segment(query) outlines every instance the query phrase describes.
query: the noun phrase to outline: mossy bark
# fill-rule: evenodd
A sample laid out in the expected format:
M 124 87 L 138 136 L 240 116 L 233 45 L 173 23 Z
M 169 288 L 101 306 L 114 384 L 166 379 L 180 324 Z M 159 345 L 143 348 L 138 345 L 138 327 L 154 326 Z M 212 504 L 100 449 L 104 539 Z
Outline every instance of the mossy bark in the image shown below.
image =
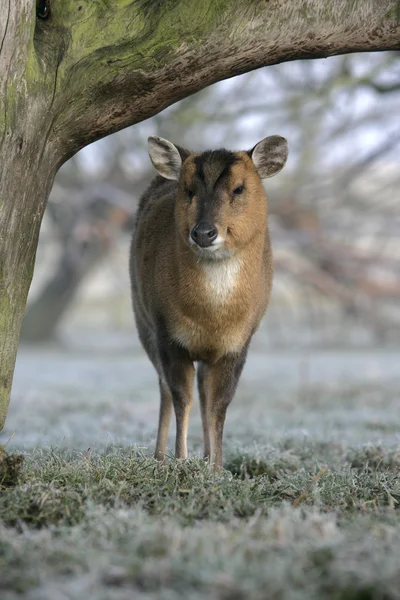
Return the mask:
M 4 148 L 5 158 L 0 148 L 0 160 L 6 170 L 12 170 L 13 177 L 4 176 L 0 184 L 0 267 L 0 425 L 4 424 L 7 413 L 19 335 L 30 284 L 32 277 L 38 236 L 43 212 L 55 173 L 54 169 L 42 174 L 40 170 L 40 160 L 32 169 L 28 168 L 23 157 L 17 159 L 13 153 Z M 10 198 L 14 202 L 6 202 Z
M 0 429 L 6 417 L 20 327 L 33 270 L 38 235 L 43 211 L 57 168 L 70 156 L 87 144 L 115 131 L 149 117 L 174 102 L 216 81 L 267 65 L 293 59 L 328 56 L 348 52 L 400 48 L 399 0 L 360 0 L 329 2 L 325 0 L 272 0 L 265 2 L 245 0 L 94 0 L 90 2 L 71 0 L 47 0 L 51 10 L 46 20 L 38 17 L 39 0 L 2 0 L 0 15 L 0 376 Z

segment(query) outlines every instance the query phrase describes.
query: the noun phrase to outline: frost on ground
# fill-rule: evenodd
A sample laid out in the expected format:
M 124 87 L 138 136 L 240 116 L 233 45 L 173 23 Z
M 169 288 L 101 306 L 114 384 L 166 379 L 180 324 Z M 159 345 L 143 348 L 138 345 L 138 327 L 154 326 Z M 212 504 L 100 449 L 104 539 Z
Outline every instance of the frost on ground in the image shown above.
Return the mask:
M 156 435 L 158 404 L 157 380 L 150 364 L 138 348 L 129 348 L 125 354 L 98 349 L 71 354 L 56 348 L 36 350 L 21 349 L 18 360 L 11 410 L 1 441 L 9 451 L 26 455 L 18 481 L 4 481 L 0 493 L 0 598 L 6 599 L 56 600 L 90 598 L 115 600 L 132 598 L 253 599 L 317 600 L 326 598 L 351 600 L 400 599 L 400 467 L 399 352 L 254 352 L 249 359 L 235 400 L 228 412 L 225 440 L 225 472 L 215 478 L 201 459 L 201 423 L 196 401 L 189 430 L 190 460 L 177 465 L 172 458 L 166 467 L 159 467 L 151 457 Z M 169 443 L 172 455 L 173 430 Z

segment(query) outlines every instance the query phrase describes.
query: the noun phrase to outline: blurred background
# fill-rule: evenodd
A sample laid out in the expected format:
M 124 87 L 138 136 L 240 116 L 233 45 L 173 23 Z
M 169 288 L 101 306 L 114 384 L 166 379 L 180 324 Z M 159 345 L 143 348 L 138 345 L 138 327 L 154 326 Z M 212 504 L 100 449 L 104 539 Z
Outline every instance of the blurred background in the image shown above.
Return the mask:
M 271 305 L 252 347 L 252 357 L 259 357 L 259 373 L 270 358 L 296 353 L 295 377 L 301 386 L 310 379 L 313 358 L 330 351 L 326 362 L 332 365 L 332 351 L 349 376 L 362 376 L 371 367 L 355 366 L 348 352 L 359 357 L 367 352 L 391 352 L 393 377 L 399 364 L 400 320 L 400 53 L 373 53 L 292 62 L 262 69 L 215 85 L 176 104 L 152 118 L 87 147 L 62 167 L 55 181 L 41 231 L 36 267 L 22 330 L 14 394 L 22 397 L 34 382 L 35 375 L 85 379 L 78 367 L 95 355 L 124 357 L 133 364 L 135 355 L 151 371 L 138 344 L 132 315 L 128 269 L 128 251 L 133 220 L 139 197 L 155 174 L 147 154 L 147 136 L 158 135 L 194 150 L 212 148 L 249 149 L 266 135 L 280 134 L 289 138 L 289 163 L 279 176 L 265 182 L 270 208 L 270 226 L 275 262 L 275 277 Z M 76 368 L 55 367 L 52 360 L 61 353 L 76 356 Z M 151 392 L 156 412 L 158 400 L 155 374 L 151 374 Z M 135 390 L 136 379 L 127 366 L 129 394 Z M 329 372 L 333 382 L 339 377 L 340 368 Z M 93 366 L 93 377 L 99 385 L 99 371 Z M 315 377 L 327 371 L 315 366 Z M 106 376 L 100 385 L 108 385 Z
M 22 342 L 41 343 L 55 339 L 73 344 L 84 334 L 85 340 L 102 332 L 134 337 L 127 269 L 128 246 L 133 217 L 141 194 L 155 174 L 147 154 L 147 136 L 158 135 L 194 150 L 213 148 L 248 149 L 265 136 L 276 133 L 288 137 L 291 157 L 281 175 L 264 183 L 270 202 L 270 226 L 275 258 L 275 283 L 271 307 L 263 328 L 263 343 L 272 346 L 393 344 L 399 341 L 400 321 L 400 53 L 383 53 L 344 56 L 321 60 L 300 61 L 274 66 L 219 83 L 190 97 L 150 119 L 89 146 L 64 165 L 56 180 L 42 228 L 34 278 L 22 333 Z

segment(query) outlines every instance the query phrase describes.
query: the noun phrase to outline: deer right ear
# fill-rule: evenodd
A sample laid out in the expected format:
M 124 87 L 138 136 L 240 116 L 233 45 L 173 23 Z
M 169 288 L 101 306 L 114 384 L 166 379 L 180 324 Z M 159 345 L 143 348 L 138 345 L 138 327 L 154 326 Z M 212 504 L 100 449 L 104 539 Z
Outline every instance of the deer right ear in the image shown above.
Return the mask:
M 152 164 L 161 176 L 170 180 L 179 180 L 182 163 L 181 153 L 179 151 L 172 143 L 165 139 L 153 136 L 148 138 L 148 146 L 149 154 Z

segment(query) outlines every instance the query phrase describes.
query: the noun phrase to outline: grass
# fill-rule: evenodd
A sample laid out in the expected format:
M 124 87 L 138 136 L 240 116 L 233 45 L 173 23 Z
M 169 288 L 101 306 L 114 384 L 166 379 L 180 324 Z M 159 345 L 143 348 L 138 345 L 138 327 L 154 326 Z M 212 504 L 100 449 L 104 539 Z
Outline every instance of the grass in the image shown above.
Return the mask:
M 41 372 L 32 368 L 25 387 L 17 387 L 5 439 L 16 431 L 6 448 L 9 454 L 0 449 L 0 600 L 153 600 L 265 600 L 400 600 L 400 474 L 398 382 L 319 384 L 300 389 L 283 388 L 281 378 L 268 387 L 246 383 L 229 411 L 226 433 L 224 471 L 215 476 L 200 457 L 201 425 L 197 406 L 192 416 L 189 435 L 190 459 L 179 463 L 172 458 L 162 467 L 151 458 L 157 418 L 157 398 L 154 387 L 150 392 L 141 363 L 137 375 L 143 375 L 140 391 L 133 396 L 129 377 L 132 363 L 115 361 L 107 372 L 106 360 L 88 359 L 65 373 L 50 356 L 46 355 L 48 378 L 32 388 L 32 378 Z M 81 368 L 79 390 L 69 383 L 74 368 Z
M 37 451 L 27 457 L 13 484 L 3 482 L 0 498 L 0 570 L 3 574 L 0 587 L 8 597 L 51 598 L 56 588 L 65 589 L 66 597 L 121 598 L 135 597 L 186 598 L 328 598 L 352 600 L 400 598 L 400 510 L 400 456 L 375 446 L 343 453 L 343 449 L 309 445 L 293 446 L 288 439 L 279 449 L 257 447 L 251 452 L 230 455 L 222 473 L 215 477 L 200 458 L 159 465 L 139 449 L 128 453 L 114 448 L 105 455 L 91 452 L 75 453 L 55 449 L 49 452 Z

